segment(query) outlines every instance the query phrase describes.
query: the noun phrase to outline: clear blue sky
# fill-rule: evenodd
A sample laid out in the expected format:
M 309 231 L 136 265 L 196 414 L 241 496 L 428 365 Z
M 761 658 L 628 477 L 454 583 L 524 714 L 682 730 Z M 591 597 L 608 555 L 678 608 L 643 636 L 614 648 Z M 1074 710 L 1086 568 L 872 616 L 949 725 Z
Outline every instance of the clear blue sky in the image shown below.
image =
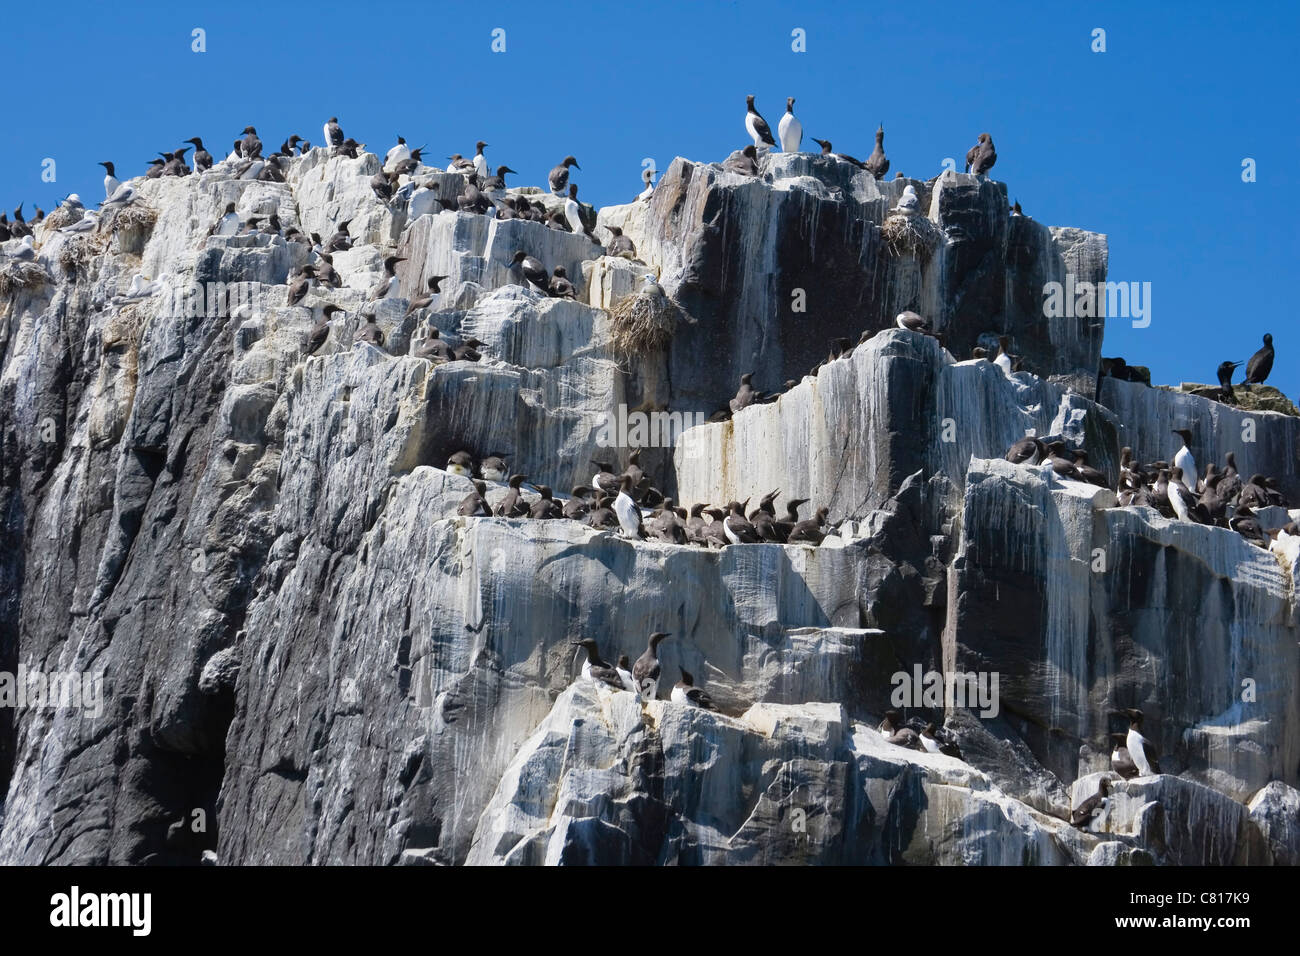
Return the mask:
M 744 96 L 751 92 L 774 128 L 789 94 L 809 136 L 832 139 L 838 150 L 864 157 L 882 120 L 892 168 L 922 179 L 936 174 L 944 157 L 961 158 L 981 130 L 992 133 L 1000 155 L 994 174 L 1038 221 L 1108 233 L 1111 279 L 1153 283 L 1152 325 L 1140 331 L 1117 319 L 1107 323 L 1105 351 L 1151 367 L 1156 382 L 1211 381 L 1220 359 L 1245 360 L 1271 330 L 1280 356 L 1270 382 L 1297 398 L 1299 334 L 1291 332 L 1299 194 L 1287 167 L 1299 157 L 1300 3 L 980 3 L 908 4 L 654 2 L 610 5 L 539 3 L 319 3 L 24 3 L 5 6 L 6 73 L 10 78 L 0 159 L 0 205 L 52 208 L 69 191 L 102 198 L 100 160 L 114 160 L 121 174 L 139 175 L 150 157 L 199 134 L 219 156 L 250 122 L 272 149 L 293 131 L 319 143 L 323 120 L 337 113 L 346 132 L 381 152 L 401 133 L 436 163 L 484 138 L 490 159 L 521 171 L 519 183 L 538 183 L 566 152 L 578 156 L 582 199 L 601 205 L 626 201 L 638 192 L 641 158 L 717 160 L 744 143 Z M 191 29 L 206 29 L 207 53 L 191 53 Z M 57 159 L 57 183 L 40 181 L 43 158 Z M 1241 182 L 1242 158 L 1256 159 L 1258 182 Z M 791 30 L 806 30 L 807 53 L 791 52 Z M 1091 52 L 1091 30 L 1105 28 L 1107 52 Z M 506 30 L 506 53 L 491 52 L 491 30 Z

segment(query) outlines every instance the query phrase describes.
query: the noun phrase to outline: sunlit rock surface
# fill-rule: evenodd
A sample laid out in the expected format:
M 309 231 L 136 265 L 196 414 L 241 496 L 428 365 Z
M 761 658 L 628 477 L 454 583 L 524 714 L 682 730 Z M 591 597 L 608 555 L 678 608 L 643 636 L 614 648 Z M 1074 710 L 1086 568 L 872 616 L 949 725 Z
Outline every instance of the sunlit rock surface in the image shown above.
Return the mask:
M 224 166 L 199 176 L 134 181 L 142 199 L 117 228 L 79 237 L 38 230 L 38 260 L 0 275 L 0 672 L 103 675 L 99 707 L 0 708 L 0 863 L 218 863 L 1146 864 L 1294 862 L 1300 853 L 1295 797 L 1300 756 L 1294 544 L 1266 553 L 1231 533 L 1117 508 L 1112 492 L 1063 483 L 996 459 L 1028 430 L 1081 444 L 1113 479 L 1123 444 L 1147 459 L 1172 455 L 1174 426 L 1192 428 L 1203 461 L 1235 451 L 1242 471 L 1270 470 L 1295 497 L 1296 418 L 1106 379 L 1095 396 L 1103 320 L 1043 317 L 1045 282 L 1105 279 L 1106 238 L 1009 215 L 1005 185 L 959 174 L 878 183 L 849 164 L 809 154 L 767 156 L 757 179 L 678 158 L 649 200 L 589 212 L 598 240 L 622 225 L 642 261 L 610 258 L 589 237 L 467 213 L 408 214 L 373 197 L 374 155 L 351 161 L 319 149 L 289 164 L 286 184 L 235 181 Z M 452 451 L 505 455 L 511 470 L 564 492 L 591 479 L 596 457 L 621 470 L 631 449 L 601 433 L 621 405 L 711 415 L 749 371 L 764 391 L 795 381 L 779 400 L 691 430 L 677 447 L 648 448 L 641 461 L 661 489 L 685 502 L 808 497 L 840 526 L 822 546 L 763 544 L 716 551 L 626 540 L 567 521 L 454 517 L 471 483 L 442 469 Z M 999 673 L 996 706 L 907 700 L 908 717 L 948 727 L 966 760 L 891 746 L 874 728 L 894 701 L 897 674 Z M 572 640 L 594 636 L 607 657 L 640 655 L 649 632 L 663 630 L 661 699 L 685 667 L 719 704 L 715 713 L 580 683 Z M 1094 834 L 1067 825 L 1070 806 L 1097 789 L 1119 705 L 1143 708 L 1165 775 L 1118 784 L 1111 818 Z M 356 246 L 333 257 L 343 288 L 316 288 L 289 307 L 286 283 L 310 249 L 276 235 L 206 236 L 228 201 L 239 213 L 328 237 L 346 219 Z M 629 356 L 616 351 L 610 313 L 649 273 L 657 275 L 683 316 L 665 350 Z M 567 271 L 578 298 L 562 302 L 528 289 L 508 262 L 518 249 Z M 388 255 L 400 255 L 400 296 L 371 303 L 386 345 L 352 344 L 361 311 Z M 883 230 L 907 183 L 920 194 L 923 243 L 901 246 Z M 454 346 L 477 339 L 483 359 L 435 365 L 414 356 L 432 328 Z M 1028 370 L 1009 376 L 969 352 L 1006 334 Z M 243 284 L 237 306 L 187 308 L 182 291 Z M 347 310 L 312 357 L 302 349 L 326 302 Z M 175 292 L 113 307 L 137 272 Z M 903 308 L 927 315 L 948 344 L 892 327 Z M 873 338 L 811 377 L 834 337 Z M 407 310 L 433 275 L 447 276 L 429 310 Z M 425 167 L 445 199 L 461 193 L 462 177 Z

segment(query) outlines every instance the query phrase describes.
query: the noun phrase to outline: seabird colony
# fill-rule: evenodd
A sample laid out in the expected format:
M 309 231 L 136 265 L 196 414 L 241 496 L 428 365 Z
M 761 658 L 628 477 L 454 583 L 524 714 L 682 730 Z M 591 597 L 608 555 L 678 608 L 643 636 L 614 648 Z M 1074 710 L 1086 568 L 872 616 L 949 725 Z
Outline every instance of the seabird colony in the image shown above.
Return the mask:
M 779 488 L 763 495 L 759 502 L 696 503 L 687 509 L 659 491 L 634 449 L 621 473 L 608 460 L 592 460 L 592 478 L 559 500 L 551 488 L 509 471 L 505 456 L 494 452 L 479 459 L 464 449 L 449 457 L 445 470 L 471 480 L 473 489 L 458 506 L 457 516 L 572 521 L 638 541 L 716 549 L 753 544 L 816 545 L 841 532 L 825 506 L 800 514 L 809 499 L 787 499 L 778 513 Z M 1229 452 L 1221 465 L 1198 460 L 1193 429 L 1177 428 L 1169 459 L 1140 464 L 1125 447 L 1114 481 L 1090 463 L 1086 452 L 1059 436 L 1025 437 L 1005 452 L 1008 462 L 1038 467 L 1052 479 L 1113 488 L 1122 507 L 1149 507 L 1174 520 L 1228 528 L 1262 549 L 1300 534 L 1295 522 L 1265 530 L 1256 510 L 1288 504 L 1276 478 L 1256 472 L 1244 479 Z M 578 187 L 569 176 L 581 167 L 573 154 L 562 157 L 546 176 L 550 193 L 564 204 L 552 212 L 539 200 L 507 192 L 506 176 L 518 173 L 506 164 L 488 165 L 486 141 L 476 141 L 471 159 L 454 152 L 446 169 L 464 176 L 464 187 L 454 197 L 442 195 L 438 181 L 421 175 L 424 146 L 413 148 L 399 134 L 370 183 L 376 202 L 406 209 L 408 223 L 425 214 L 465 212 L 536 222 L 548 228 L 584 234 L 609 254 L 640 262 L 633 241 L 614 226 L 603 240 L 594 235 L 595 216 L 577 201 Z M 202 175 L 282 183 L 290 162 L 313 151 L 312 143 L 294 133 L 268 155 L 254 126 L 246 126 L 218 163 L 198 136 L 148 161 L 145 178 Z M 29 261 L 38 257 L 37 230 L 43 226 L 74 235 L 116 228 L 115 215 L 139 199 L 135 185 L 119 179 L 114 161 L 102 161 L 105 196 L 97 211 L 87 210 L 77 193 L 68 196 L 47 224 L 39 206 L 28 220 L 20 203 L 10 218 L 0 211 L 0 242 L 18 241 L 3 253 L 12 260 Z M 208 231 L 209 237 L 264 233 L 309 246 L 309 259 L 287 282 L 287 304 L 298 305 L 314 290 L 323 294 L 342 285 L 331 255 L 351 248 L 350 220 L 337 223 L 327 239 L 282 227 L 277 214 L 243 220 L 230 202 Z M 585 656 L 581 678 L 655 700 L 661 677 L 658 646 L 671 635 L 655 631 L 635 664 L 606 662 L 592 638 L 572 642 Z M 742 123 L 751 142 L 720 165 L 727 172 L 758 177 L 770 150 L 801 152 L 803 128 L 789 96 L 775 135 L 749 95 Z M 1111 769 L 1124 778 L 1160 772 L 1154 745 L 1142 732 L 1143 711 L 1127 707 L 1114 713 L 1128 720 L 1128 732 L 1112 733 Z M 878 730 L 890 744 L 960 758 L 961 750 L 949 731 L 889 709 Z M 373 309 L 375 301 L 402 295 L 398 254 L 389 254 L 362 310 L 352 344 L 382 349 L 386 338 Z M 573 298 L 576 290 L 561 266 L 550 269 L 526 249 L 518 249 L 509 266 L 518 283 L 544 296 Z M 1236 402 L 1232 374 L 1245 363 L 1244 384 L 1263 384 L 1275 363 L 1272 335 L 1263 335 L 1263 347 L 1246 362 L 1225 361 L 1218 366 L 1219 400 Z M 432 326 L 413 354 L 434 363 L 481 360 L 486 344 L 471 336 L 452 345 Z M 882 122 L 874 133 L 874 147 L 865 162 L 835 150 L 830 140 L 813 138 L 825 160 L 848 163 L 880 180 L 890 171 Z M 709 421 L 724 421 L 753 405 L 771 402 L 797 383 L 788 380 L 772 391 L 754 387 L 754 373 L 745 373 L 727 407 L 718 409 Z M 305 358 L 324 347 L 344 310 L 325 301 L 301 349 Z M 323 147 L 332 155 L 358 159 L 367 147 L 344 133 L 336 116 L 322 126 Z M 984 179 L 998 160 L 991 134 L 981 133 L 964 158 L 966 172 Z M 991 361 L 1009 376 L 1027 371 L 1005 334 L 994 351 L 976 346 L 970 359 Z M 706 709 L 717 706 L 684 667 L 668 698 L 674 703 Z M 1097 792 L 1073 811 L 1070 822 L 1083 828 L 1105 814 L 1110 798 L 1105 779 Z M 845 336 L 829 342 L 827 357 L 808 373 L 815 377 L 824 365 L 847 358 L 874 333 L 864 329 L 856 342 Z M 115 307 L 156 294 L 166 281 L 136 273 L 127 292 L 111 300 Z M 431 309 L 447 276 L 431 276 L 409 301 L 406 315 Z M 903 331 L 945 340 L 924 316 L 907 309 L 893 323 Z M 906 184 L 892 215 L 918 216 L 920 201 L 914 183 Z M 1104 374 L 1132 380 L 1135 374 L 1121 358 L 1104 360 Z M 645 170 L 638 202 L 654 196 L 654 171 Z M 665 295 L 655 273 L 648 272 L 643 290 Z M 490 501 L 488 483 L 505 487 Z M 1024 215 L 1018 199 L 1009 214 Z

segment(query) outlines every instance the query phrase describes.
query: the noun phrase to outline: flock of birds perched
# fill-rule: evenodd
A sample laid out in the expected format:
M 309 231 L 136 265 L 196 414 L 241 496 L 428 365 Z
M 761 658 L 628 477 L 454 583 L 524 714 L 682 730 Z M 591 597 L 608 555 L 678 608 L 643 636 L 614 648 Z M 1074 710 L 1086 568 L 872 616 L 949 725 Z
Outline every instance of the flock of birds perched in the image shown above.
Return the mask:
M 802 520 L 797 512 L 809 499 L 789 499 L 781 516 L 775 508 L 779 490 L 765 494 L 751 511 L 748 499 L 721 507 L 699 502 L 687 510 L 659 492 L 639 464 L 640 451 L 634 449 L 622 474 L 599 460 L 589 485 L 577 485 L 563 502 L 545 485 L 528 485 L 539 497 L 525 498 L 526 474 L 510 474 L 502 455 L 489 455 L 478 462 L 465 450 L 451 455 L 446 471 L 471 479 L 474 490 L 459 504 L 457 515 L 577 521 L 632 538 L 714 548 L 763 542 L 819 544 L 839 527 L 827 524 L 827 507 Z M 580 204 L 569 171 L 582 169 L 573 155 L 565 156 L 547 175 L 551 195 L 564 201 L 556 210 L 524 195 L 506 195 L 506 176 L 517 172 L 505 164 L 490 169 L 481 140 L 470 158 L 453 153 L 446 171 L 465 177 L 455 196 L 443 196 L 439 179 L 419 178 L 423 147 L 411 148 L 400 135 L 369 184 L 377 200 L 392 208 L 405 207 L 408 222 L 447 210 L 539 222 L 552 229 L 583 234 L 597 244 L 593 219 Z M 1255 515 L 1256 508 L 1287 504 L 1276 479 L 1255 473 L 1243 482 L 1232 453 L 1201 471 L 1191 451 L 1191 431 L 1176 429 L 1182 443 L 1168 462 L 1136 463 L 1129 448 L 1123 449 L 1117 491 L 1121 506 L 1148 506 L 1171 518 L 1230 528 L 1259 546 L 1300 534 L 1295 521 L 1266 532 Z M 231 178 L 283 183 L 289 160 L 306 155 L 313 145 L 295 134 L 266 156 L 255 127 L 247 126 L 224 159 L 217 162 L 198 136 L 150 161 L 145 178 L 191 175 L 222 167 Z M 310 245 L 309 260 L 288 279 L 287 303 L 299 305 L 313 288 L 328 290 L 342 287 L 332 254 L 352 248 L 350 220 L 340 222 L 328 238 L 283 228 L 276 214 L 242 220 L 230 202 L 207 235 L 269 234 Z M 671 635 L 656 631 L 634 665 L 625 653 L 611 666 L 591 638 L 572 642 L 585 653 L 582 678 L 656 700 L 661 670 L 656 648 Z M 1004 457 L 1014 463 L 1042 466 L 1058 478 L 1112 487 L 1106 476 L 1061 438 L 1029 436 L 1013 444 Z M 800 151 L 803 132 L 790 97 L 775 136 L 749 96 L 744 122 L 752 143 L 722 164 L 730 172 L 758 176 L 760 153 L 778 145 L 786 152 Z M 114 163 L 105 160 L 105 198 L 97 212 L 86 209 L 75 193 L 60 204 L 60 233 L 98 232 L 111 214 L 139 198 L 135 186 L 118 180 Z M 949 731 L 890 710 L 877 730 L 893 745 L 962 758 L 960 747 Z M 1116 713 L 1129 719 L 1128 732 L 1112 734 L 1111 768 L 1123 778 L 1159 772 L 1154 747 L 1141 733 L 1142 711 L 1129 709 Z M 551 270 L 525 250 L 517 250 L 509 264 L 523 276 L 523 284 L 548 296 L 574 298 L 577 291 L 561 266 Z M 354 341 L 384 347 L 372 305 L 401 293 L 396 267 L 402 256 L 386 255 L 382 275 L 369 291 Z M 20 203 L 11 220 L 0 212 L 0 241 L 22 240 L 8 256 L 19 260 L 35 258 L 35 230 L 46 218 L 39 206 L 29 222 Z M 471 337 L 453 347 L 433 327 L 414 353 L 433 362 L 480 359 L 484 343 Z M 865 161 L 834 151 L 831 141 L 813 138 L 822 152 L 882 178 L 889 172 L 882 124 L 875 133 L 875 148 Z M 756 390 L 751 372 L 742 376 L 735 397 L 709 420 L 724 420 L 752 405 L 773 401 L 782 393 Z M 669 697 L 678 704 L 717 709 L 709 696 L 684 668 Z M 323 126 L 323 142 L 333 155 L 360 158 L 365 145 L 345 136 L 335 116 Z M 966 155 L 966 171 L 984 177 L 998 159 L 990 134 L 982 133 Z M 1024 367 L 1004 335 L 995 351 L 975 347 L 970 358 L 990 360 L 1010 376 Z M 1103 779 L 1098 792 L 1072 811 L 1071 823 L 1082 828 L 1107 810 L 1109 783 Z M 1264 347 L 1247 362 L 1246 383 L 1264 383 L 1275 361 L 1271 335 L 1264 335 Z M 303 349 L 309 356 L 325 343 L 341 307 L 327 302 Z M 157 293 L 164 281 L 136 274 L 126 295 L 113 298 L 115 306 Z M 814 377 L 825 364 L 848 357 L 873 334 L 865 330 L 855 344 L 847 337 L 832 341 L 829 356 L 810 371 Z M 634 244 L 614 226 L 603 244 L 605 253 L 639 262 Z M 897 328 L 945 340 L 924 317 L 907 310 L 896 317 Z M 447 276 L 433 276 L 408 305 L 407 315 L 430 307 Z M 1224 400 L 1235 401 L 1231 379 L 1241 362 L 1222 362 L 1217 373 Z M 920 198 L 908 184 L 894 213 L 918 215 Z M 646 169 L 637 200 L 648 201 L 654 193 L 654 170 Z M 1121 358 L 1109 362 L 1108 373 L 1123 378 L 1128 367 Z M 505 486 L 495 504 L 488 501 L 488 482 Z M 653 274 L 645 274 L 646 289 L 662 293 Z M 1023 214 L 1017 200 L 1011 214 Z
M 800 519 L 797 511 L 810 499 L 791 499 L 785 503 L 785 516 L 778 516 L 775 505 L 779 489 L 762 496 L 756 508 L 748 511 L 749 500 L 729 502 L 724 509 L 699 502 L 687 511 L 657 490 L 640 465 L 640 449 L 632 450 L 626 470 L 617 475 L 606 462 L 592 460 L 596 469 L 589 485 L 574 486 L 567 501 L 555 500 L 553 489 L 545 485 L 530 486 L 540 497 L 529 501 L 522 491 L 528 475 L 507 475 L 507 465 L 500 455 L 489 455 L 476 465 L 470 452 L 458 451 L 448 459 L 446 471 L 472 480 L 474 489 L 457 508 L 457 516 L 575 520 L 595 529 L 616 529 L 621 536 L 681 545 L 721 548 L 731 545 L 769 542 L 820 545 L 828 534 L 837 534 L 836 526 L 824 531 L 828 509 L 819 507 L 812 518 Z M 507 485 L 501 497 L 493 504 L 488 501 L 488 481 Z
M 1190 446 L 1194 437 L 1189 429 L 1176 429 L 1172 432 L 1182 441 L 1170 461 L 1162 460 L 1143 465 L 1134 460 L 1131 447 L 1122 448 L 1117 493 L 1121 507 L 1151 507 L 1167 518 L 1228 528 L 1260 547 L 1269 548 L 1271 542 L 1300 534 L 1300 526 L 1293 520 L 1279 528 L 1264 530 L 1254 512 L 1258 509 L 1270 506 L 1290 507 L 1275 478 L 1254 472 L 1245 482 L 1237 469 L 1234 452 L 1227 452 L 1222 466 L 1208 462 L 1202 475 Z M 1014 443 L 1004 456 L 1010 462 L 1048 468 L 1056 477 L 1111 488 L 1106 475 L 1088 463 L 1086 451 L 1069 448 L 1061 437 L 1041 438 L 1029 436 Z

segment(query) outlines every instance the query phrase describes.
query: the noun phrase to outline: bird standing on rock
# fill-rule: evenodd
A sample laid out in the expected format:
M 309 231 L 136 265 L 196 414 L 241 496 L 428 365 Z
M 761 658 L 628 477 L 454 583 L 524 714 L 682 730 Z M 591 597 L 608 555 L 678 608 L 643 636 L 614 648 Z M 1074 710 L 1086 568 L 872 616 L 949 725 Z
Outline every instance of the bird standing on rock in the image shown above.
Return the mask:
M 560 164 L 552 168 L 548 175 L 548 181 L 553 195 L 563 196 L 569 184 L 569 168 L 579 169 L 581 168 L 575 158 L 571 155 L 565 157 Z
M 786 110 L 778 124 L 778 134 L 780 138 L 782 152 L 790 153 L 799 152 L 802 138 L 802 125 L 793 113 L 794 97 L 788 97 Z
M 753 144 L 756 149 L 763 146 L 770 147 L 775 146 L 776 142 L 766 121 L 756 110 L 753 95 L 746 96 L 747 104 L 747 110 L 745 120 L 745 128 L 753 140 Z
M 863 164 L 876 180 L 881 180 L 885 174 L 889 171 L 890 163 L 884 152 L 883 143 L 884 132 L 882 123 L 875 134 L 875 146 L 867 161 Z
M 1270 373 L 1273 365 L 1275 356 L 1271 334 L 1264 334 L 1263 339 L 1263 347 L 1252 356 L 1248 362 L 1245 380 L 1246 384 L 1263 384 Z
M 675 684 L 669 699 L 674 703 L 696 707 L 708 710 L 717 710 L 716 705 L 708 694 L 702 689 L 695 686 L 693 676 L 683 668 L 680 668 L 681 679 Z
M 980 133 L 977 142 L 966 154 L 966 171 L 977 176 L 985 176 L 996 162 L 997 156 L 990 134 L 986 133 Z
M 632 669 L 633 680 L 643 699 L 656 700 L 658 684 L 661 674 L 661 667 L 657 652 L 658 645 L 671 634 L 655 632 L 649 636 L 647 648 L 635 663 Z

